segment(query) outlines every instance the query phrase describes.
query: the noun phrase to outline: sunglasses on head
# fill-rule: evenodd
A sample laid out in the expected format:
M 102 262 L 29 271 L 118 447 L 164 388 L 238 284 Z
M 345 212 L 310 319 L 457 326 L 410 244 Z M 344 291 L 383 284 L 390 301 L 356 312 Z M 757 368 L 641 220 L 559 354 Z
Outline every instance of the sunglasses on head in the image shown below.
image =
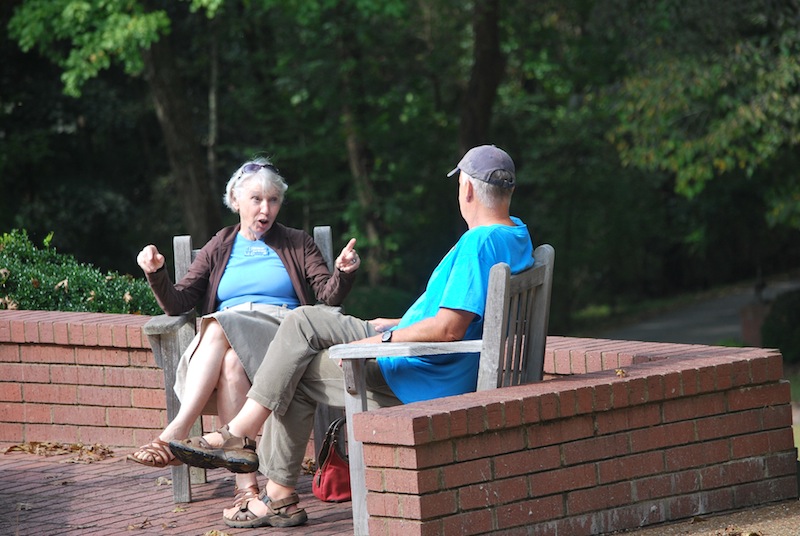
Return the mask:
M 267 169 L 275 174 L 279 174 L 278 168 L 271 164 L 262 164 L 251 162 L 252 163 L 245 164 L 242 168 L 242 173 L 253 173 L 258 171 L 261 169 Z

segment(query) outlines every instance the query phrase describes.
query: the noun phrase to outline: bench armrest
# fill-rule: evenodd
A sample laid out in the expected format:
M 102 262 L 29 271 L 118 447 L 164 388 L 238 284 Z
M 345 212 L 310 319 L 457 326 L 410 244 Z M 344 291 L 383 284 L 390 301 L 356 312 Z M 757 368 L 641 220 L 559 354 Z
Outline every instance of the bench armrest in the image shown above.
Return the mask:
M 164 314 L 151 318 L 143 327 L 143 331 L 147 336 L 156 335 L 164 335 L 176 332 L 187 323 L 194 320 L 196 315 L 193 311 L 176 316 L 172 316 Z
M 401 356 L 417 356 L 458 353 L 481 352 L 482 340 L 469 340 L 465 341 L 443 342 L 409 342 L 387 343 L 359 344 L 354 343 L 334 345 L 328 349 L 330 359 L 344 360 L 374 358 L 380 356 L 384 357 Z

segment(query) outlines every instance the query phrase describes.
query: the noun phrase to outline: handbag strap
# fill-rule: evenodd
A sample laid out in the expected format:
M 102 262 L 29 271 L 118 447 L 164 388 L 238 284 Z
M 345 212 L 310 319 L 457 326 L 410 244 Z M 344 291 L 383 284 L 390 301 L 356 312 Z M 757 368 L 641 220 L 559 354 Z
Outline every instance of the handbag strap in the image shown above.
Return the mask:
M 341 429 L 346 423 L 346 417 L 340 417 L 331 422 L 326 433 L 317 461 L 317 468 L 322 467 L 323 464 L 328 457 L 331 447 L 335 448 L 340 457 L 347 461 L 348 457 L 341 447 L 338 437 Z

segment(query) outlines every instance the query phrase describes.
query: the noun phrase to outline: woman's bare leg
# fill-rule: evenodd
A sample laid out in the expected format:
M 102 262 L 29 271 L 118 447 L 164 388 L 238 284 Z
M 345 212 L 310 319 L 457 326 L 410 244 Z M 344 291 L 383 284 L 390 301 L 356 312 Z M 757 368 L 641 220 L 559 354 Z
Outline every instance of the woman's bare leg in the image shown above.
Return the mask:
M 158 439 L 164 442 L 174 439 L 182 439 L 187 437 L 193 424 L 200 415 L 214 389 L 218 386 L 223 360 L 226 354 L 230 349 L 230 345 L 220 325 L 215 321 L 211 321 L 206 328 L 202 339 L 190 361 L 187 372 L 184 399 L 177 415 L 159 435 Z M 151 465 L 155 458 L 147 445 L 128 456 L 147 465 Z M 162 457 L 172 457 L 168 450 L 163 449 Z
M 238 356 L 231 347 L 226 353 L 222 363 L 221 372 L 217 386 L 217 408 L 220 422 L 227 423 L 234 418 L 241 409 L 247 399 L 246 395 L 251 385 L 249 380 Z M 256 496 L 258 493 L 257 472 L 236 474 L 236 490 L 245 491 L 254 486 Z M 234 508 L 239 506 L 235 503 Z

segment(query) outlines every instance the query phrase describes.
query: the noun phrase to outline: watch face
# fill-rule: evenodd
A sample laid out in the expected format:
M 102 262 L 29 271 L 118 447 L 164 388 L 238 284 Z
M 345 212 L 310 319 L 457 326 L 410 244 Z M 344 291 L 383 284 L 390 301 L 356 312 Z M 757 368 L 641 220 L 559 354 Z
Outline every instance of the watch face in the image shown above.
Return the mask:
M 392 338 L 392 333 L 394 333 L 390 330 L 383 332 L 382 336 L 381 338 L 382 342 L 390 342 Z

